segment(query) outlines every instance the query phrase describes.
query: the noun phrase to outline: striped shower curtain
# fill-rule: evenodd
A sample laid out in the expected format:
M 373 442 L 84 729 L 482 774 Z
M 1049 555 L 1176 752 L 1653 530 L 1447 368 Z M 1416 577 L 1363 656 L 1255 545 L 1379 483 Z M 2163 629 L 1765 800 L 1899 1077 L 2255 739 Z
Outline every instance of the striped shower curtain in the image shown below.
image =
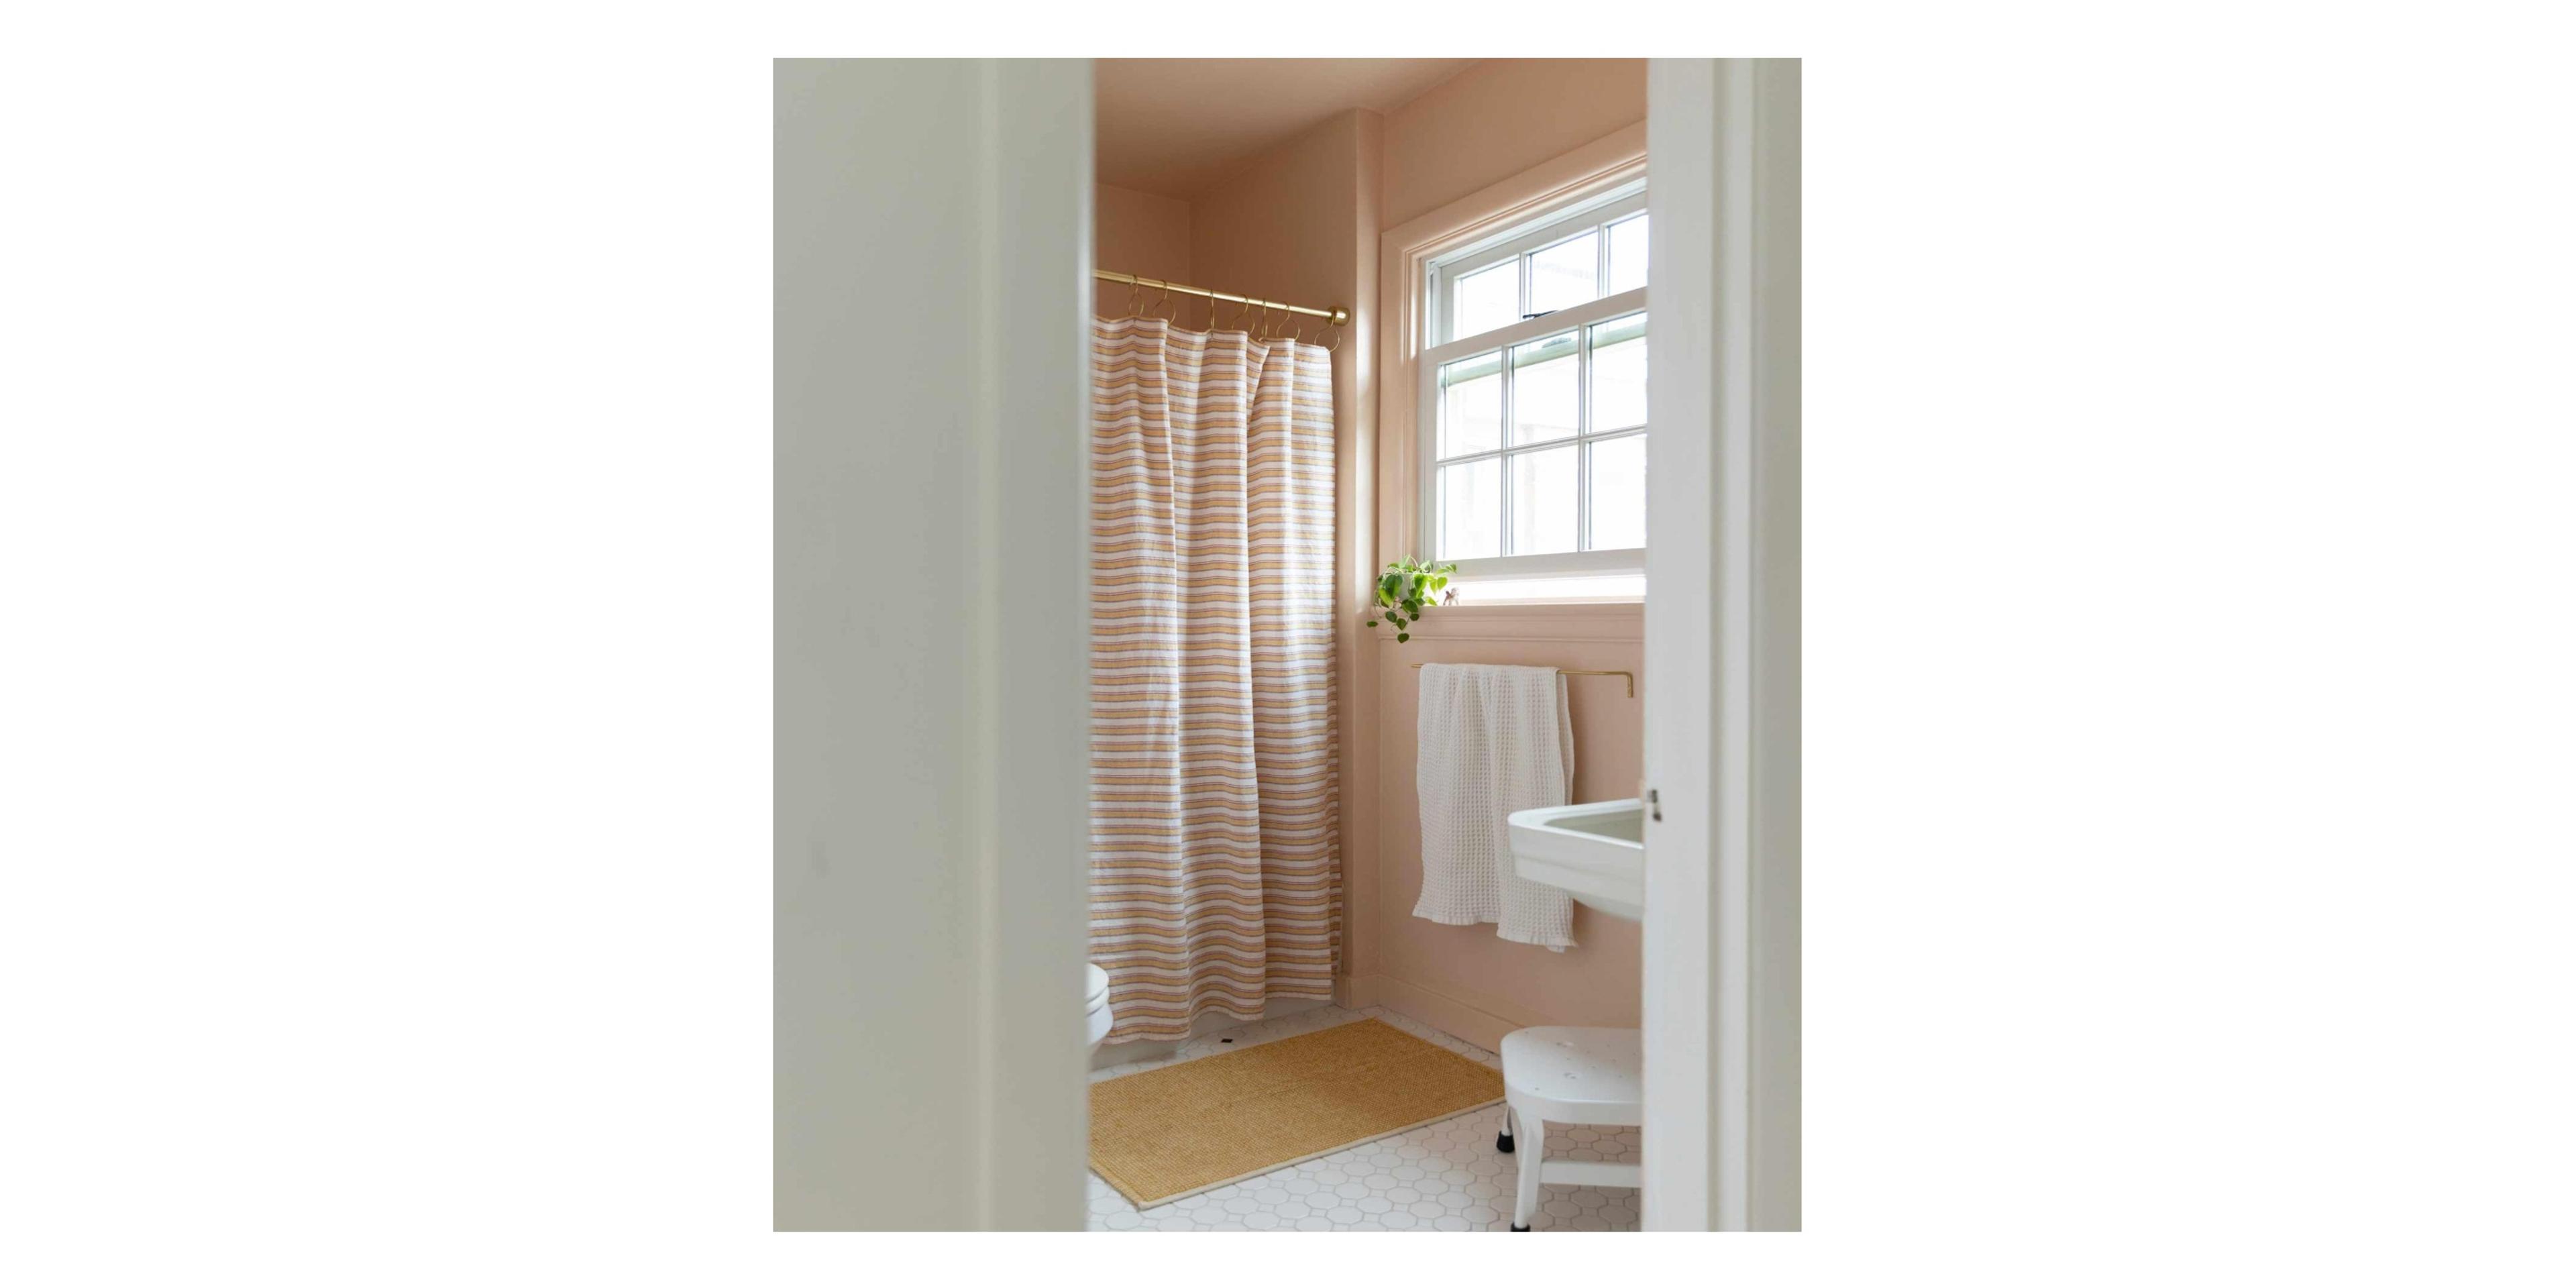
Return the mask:
M 1330 997 L 1339 930 L 1337 737 L 1333 607 L 1334 453 L 1329 355 L 1317 345 L 1255 339 L 1241 331 L 1190 332 L 1153 317 L 1095 321 L 1092 462 L 1092 797 L 1091 956 L 1111 977 L 1112 1041 L 1180 1038 L 1203 1012 L 1258 1019 L 1268 999 Z

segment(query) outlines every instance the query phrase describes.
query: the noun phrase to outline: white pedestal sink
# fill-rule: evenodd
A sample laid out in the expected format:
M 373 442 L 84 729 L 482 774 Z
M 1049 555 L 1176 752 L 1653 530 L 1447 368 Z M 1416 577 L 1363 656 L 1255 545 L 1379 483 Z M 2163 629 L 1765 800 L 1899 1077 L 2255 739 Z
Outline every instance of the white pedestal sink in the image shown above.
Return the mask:
M 1642 841 L 1642 800 L 1630 799 L 1514 811 L 1507 819 L 1518 876 L 1564 889 L 1577 901 L 1604 913 L 1630 921 L 1642 920 L 1644 848 Z

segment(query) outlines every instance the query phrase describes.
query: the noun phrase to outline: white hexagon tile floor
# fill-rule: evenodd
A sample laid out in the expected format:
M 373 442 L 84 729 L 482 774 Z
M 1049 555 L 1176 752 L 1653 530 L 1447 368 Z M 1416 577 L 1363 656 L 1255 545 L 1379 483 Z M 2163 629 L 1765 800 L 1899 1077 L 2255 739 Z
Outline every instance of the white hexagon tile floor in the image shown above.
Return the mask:
M 1095 1174 L 1088 1175 L 1088 1229 L 1113 1231 L 1394 1230 L 1507 1230 L 1517 1182 L 1517 1155 L 1495 1150 L 1505 1111 L 1498 1104 L 1228 1185 L 1142 1212 Z M 1377 1007 L 1351 1011 L 1329 1006 L 1194 1037 L 1168 1059 L 1118 1065 L 1092 1072 L 1092 1081 L 1134 1073 L 1371 1017 L 1499 1069 L 1499 1056 Z M 1544 1184 L 1532 1230 L 1631 1231 L 1640 1228 L 1636 1189 Z M 1557 1126 L 1548 1133 L 1548 1156 L 1595 1161 L 1635 1161 L 1638 1129 Z

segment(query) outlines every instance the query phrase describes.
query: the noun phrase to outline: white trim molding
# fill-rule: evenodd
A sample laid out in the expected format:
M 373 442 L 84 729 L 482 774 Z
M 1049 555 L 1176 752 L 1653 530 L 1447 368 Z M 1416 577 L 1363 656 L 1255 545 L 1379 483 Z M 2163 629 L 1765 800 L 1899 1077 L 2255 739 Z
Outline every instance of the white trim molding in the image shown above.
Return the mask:
M 1650 481 L 1645 667 L 1661 691 L 1646 713 L 1649 866 L 1643 941 L 1645 1097 L 1643 1224 L 1650 1230 L 1800 1229 L 1799 888 L 1799 64 L 1795 59 L 1651 61 L 1649 95 L 1655 162 L 1650 239 L 1658 301 L 1649 396 L 1658 432 Z
M 773 1223 L 780 1230 L 1080 1229 L 1086 1137 L 1082 994 L 1087 870 L 1087 505 L 1092 77 L 1088 60 L 782 60 L 775 65 L 775 785 L 773 881 Z M 888 602 L 943 622 L 941 632 L 889 625 Z M 880 297 L 912 301 L 904 310 L 853 307 Z
M 1638 641 L 1643 638 L 1644 612 L 1642 603 L 1632 602 L 1495 605 L 1465 604 L 1428 609 L 1408 632 L 1414 640 L 1493 640 Z M 1380 644 L 1394 645 L 1393 636 L 1381 629 L 1376 633 Z

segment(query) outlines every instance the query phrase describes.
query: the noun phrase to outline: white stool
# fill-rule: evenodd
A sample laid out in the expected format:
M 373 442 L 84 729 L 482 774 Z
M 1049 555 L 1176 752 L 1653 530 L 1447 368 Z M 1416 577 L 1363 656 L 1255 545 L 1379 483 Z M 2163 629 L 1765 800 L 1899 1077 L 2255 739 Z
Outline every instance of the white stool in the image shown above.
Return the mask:
M 1640 1164 L 1545 1159 L 1545 1123 L 1634 1127 L 1642 1124 L 1641 1029 L 1535 1026 L 1508 1033 L 1500 1043 L 1507 1108 L 1506 1129 L 1496 1142 L 1500 1152 L 1521 1152 L 1513 1230 L 1527 1232 L 1538 1205 L 1539 1187 L 1543 1183 L 1640 1187 Z M 1515 1136 L 1526 1139 L 1526 1147 L 1516 1150 Z

